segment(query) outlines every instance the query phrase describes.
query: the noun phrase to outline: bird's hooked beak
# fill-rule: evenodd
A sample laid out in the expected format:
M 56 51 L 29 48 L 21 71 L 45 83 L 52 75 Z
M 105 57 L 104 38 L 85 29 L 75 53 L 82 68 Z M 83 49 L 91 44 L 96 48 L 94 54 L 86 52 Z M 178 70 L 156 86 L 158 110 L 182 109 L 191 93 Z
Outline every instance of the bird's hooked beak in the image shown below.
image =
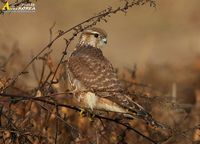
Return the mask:
M 107 44 L 107 40 L 108 39 L 104 38 L 101 40 L 106 44 Z

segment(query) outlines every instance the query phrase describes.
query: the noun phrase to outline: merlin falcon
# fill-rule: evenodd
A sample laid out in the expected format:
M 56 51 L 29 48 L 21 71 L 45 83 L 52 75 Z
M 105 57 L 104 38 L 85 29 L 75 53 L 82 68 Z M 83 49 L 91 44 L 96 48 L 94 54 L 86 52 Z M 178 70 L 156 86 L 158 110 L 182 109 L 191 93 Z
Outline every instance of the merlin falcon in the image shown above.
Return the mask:
M 80 37 L 79 42 L 75 49 L 69 58 L 68 64 L 69 76 L 70 82 L 75 89 L 75 91 L 79 91 L 79 100 L 83 107 L 92 110 L 97 110 L 113 112 L 120 113 L 125 117 L 134 118 L 136 117 L 144 120 L 153 126 L 159 125 L 145 109 L 141 106 L 132 100 L 131 96 L 125 90 L 117 77 L 117 75 L 112 65 L 108 59 L 102 53 L 101 49 L 107 42 L 107 35 L 105 31 L 99 28 L 91 28 L 82 32 Z

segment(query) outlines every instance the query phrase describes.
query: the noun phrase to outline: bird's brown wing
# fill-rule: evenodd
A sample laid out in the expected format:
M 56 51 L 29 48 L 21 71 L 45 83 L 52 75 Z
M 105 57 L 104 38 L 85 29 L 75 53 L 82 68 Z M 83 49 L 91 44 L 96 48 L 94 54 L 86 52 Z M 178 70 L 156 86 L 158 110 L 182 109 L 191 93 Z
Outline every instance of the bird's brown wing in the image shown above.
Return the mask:
M 69 61 L 68 66 L 74 77 L 84 84 L 84 86 L 90 90 L 97 92 L 99 92 L 104 91 L 102 92 L 111 91 L 118 91 L 118 92 L 123 90 L 121 85 L 114 70 L 112 65 L 103 55 L 101 50 L 100 49 L 89 46 L 83 46 L 85 47 L 80 47 L 75 51 L 72 54 L 69 59 Z

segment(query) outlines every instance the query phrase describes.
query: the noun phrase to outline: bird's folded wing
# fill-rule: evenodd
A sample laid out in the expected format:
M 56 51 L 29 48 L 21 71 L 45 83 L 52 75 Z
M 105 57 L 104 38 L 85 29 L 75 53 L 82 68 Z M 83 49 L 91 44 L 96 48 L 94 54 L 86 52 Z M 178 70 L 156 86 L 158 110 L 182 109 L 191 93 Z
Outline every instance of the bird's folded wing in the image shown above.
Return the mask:
M 88 46 L 87 48 L 83 47 L 73 53 L 69 59 L 68 67 L 76 79 L 77 79 L 86 86 L 89 90 L 96 91 L 122 91 L 122 87 L 121 84 L 118 79 L 115 71 L 113 68 L 112 64 L 104 57 L 100 49 L 95 48 L 91 47 Z

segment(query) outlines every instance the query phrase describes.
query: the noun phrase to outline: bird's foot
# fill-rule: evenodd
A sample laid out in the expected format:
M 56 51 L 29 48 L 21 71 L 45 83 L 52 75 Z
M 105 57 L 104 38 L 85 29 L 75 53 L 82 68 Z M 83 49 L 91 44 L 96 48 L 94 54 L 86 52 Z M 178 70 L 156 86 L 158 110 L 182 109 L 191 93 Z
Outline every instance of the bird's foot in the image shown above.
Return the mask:
M 86 116 L 86 112 L 85 109 L 81 108 L 80 109 L 80 115 L 81 117 L 85 117 Z
M 83 117 L 89 117 L 87 118 L 91 121 L 93 121 L 94 117 L 95 117 L 95 113 L 92 112 L 92 110 L 88 110 L 81 108 L 80 115 Z
M 90 122 L 94 121 L 95 115 L 94 113 L 89 113 L 88 119 L 90 120 L 88 121 L 92 121 Z
M 92 109 L 88 109 L 86 113 L 87 117 L 88 117 L 89 121 L 94 121 L 95 114 Z

